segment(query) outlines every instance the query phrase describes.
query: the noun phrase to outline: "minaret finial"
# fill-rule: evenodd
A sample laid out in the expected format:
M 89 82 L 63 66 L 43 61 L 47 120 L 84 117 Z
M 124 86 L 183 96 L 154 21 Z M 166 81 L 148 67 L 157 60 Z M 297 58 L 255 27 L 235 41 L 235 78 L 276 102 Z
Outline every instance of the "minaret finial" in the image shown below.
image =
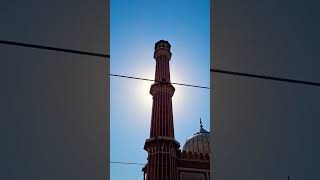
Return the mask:
M 203 128 L 201 117 L 200 118 L 200 128 Z

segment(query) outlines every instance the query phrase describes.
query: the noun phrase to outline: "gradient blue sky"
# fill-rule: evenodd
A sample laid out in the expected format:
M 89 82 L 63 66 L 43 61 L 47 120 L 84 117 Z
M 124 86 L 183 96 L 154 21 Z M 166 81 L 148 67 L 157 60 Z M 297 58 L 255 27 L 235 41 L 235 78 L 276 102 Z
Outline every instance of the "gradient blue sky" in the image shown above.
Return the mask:
M 155 62 L 153 58 L 154 44 L 161 39 L 168 40 L 172 46 L 171 51 L 173 55 L 170 62 L 171 81 L 206 86 L 210 86 L 210 7 L 210 0 L 164 0 L 160 1 L 142 0 L 110 0 L 110 35 L 111 73 L 154 79 Z M 149 93 L 151 82 L 111 77 L 110 81 L 111 85 L 111 139 L 110 143 L 111 147 L 110 161 L 117 161 L 147 163 L 147 153 L 143 150 L 144 142 L 149 136 L 150 123 L 151 119 L 152 97 Z M 176 139 L 183 145 L 186 139 L 193 135 L 199 128 L 199 118 L 201 117 L 204 123 L 204 127 L 209 131 L 210 123 L 210 90 L 175 85 L 176 90 L 173 99 L 173 113 Z M 143 179 L 142 166 L 115 164 L 111 164 L 111 180 L 139 180 Z

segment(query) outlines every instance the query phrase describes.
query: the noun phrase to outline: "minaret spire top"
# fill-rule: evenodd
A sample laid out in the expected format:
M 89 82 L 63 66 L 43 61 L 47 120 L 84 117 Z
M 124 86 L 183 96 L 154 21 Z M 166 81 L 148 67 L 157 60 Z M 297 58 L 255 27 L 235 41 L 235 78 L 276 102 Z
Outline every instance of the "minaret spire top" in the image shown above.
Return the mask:
M 203 127 L 201 117 L 200 118 L 200 127 L 202 130 Z

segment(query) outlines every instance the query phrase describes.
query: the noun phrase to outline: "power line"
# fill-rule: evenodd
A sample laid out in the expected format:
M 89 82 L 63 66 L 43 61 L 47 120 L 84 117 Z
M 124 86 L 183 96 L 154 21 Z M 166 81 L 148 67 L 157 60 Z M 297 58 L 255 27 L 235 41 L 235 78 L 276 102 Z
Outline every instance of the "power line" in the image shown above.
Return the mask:
M 141 80 L 155 82 L 162 82 L 167 83 L 169 82 L 163 81 L 158 81 L 150 79 L 136 77 L 130 76 L 121 75 L 117 74 L 110 74 L 110 76 L 120 77 L 125 78 L 132 79 Z M 195 87 L 197 88 L 210 89 L 210 87 L 201 86 L 188 84 L 181 83 L 177 83 L 173 82 L 171 84 L 179 85 L 184 86 Z
M 238 72 L 230 71 L 215 69 L 210 69 L 211 72 L 213 72 L 232 75 L 238 76 L 242 76 L 255 78 L 271 80 L 278 81 L 287 82 L 291 83 L 302 84 L 316 86 L 320 86 L 320 83 L 316 82 L 314 82 L 298 80 L 283 78 L 276 77 L 270 76 L 260 75 L 254 74 L 242 73 Z
M 84 55 L 93 56 L 97 57 L 110 58 L 110 55 L 104 54 L 94 53 L 90 52 L 82 51 L 67 49 L 52 47 L 39 45 L 23 43 L 19 42 L 8 41 L 0 40 L 0 44 L 10 45 L 17 46 L 33 48 L 40 49 L 56 51 L 70 53 Z M 129 76 L 120 75 L 116 74 L 110 74 L 111 76 L 115 76 L 119 77 L 135 79 L 148 81 L 152 81 L 157 82 L 154 80 Z M 194 87 L 198 88 L 211 89 L 208 87 L 200 86 L 181 83 L 170 83 L 173 84 L 184 86 Z M 163 81 L 158 81 L 161 82 Z
M 9 41 L 0 40 L 0 44 L 3 44 L 17 46 L 33 48 L 48 50 L 55 51 L 70 53 L 77 54 L 92 56 L 107 58 L 110 58 L 110 55 L 97 53 L 83 51 L 75 50 L 60 48 L 46 46 L 31 44 L 17 42 Z
M 320 86 L 320 83 L 316 82 L 305 81 L 292 79 L 283 78 L 270 76 L 261 75 L 245 73 L 224 70 L 218 69 L 210 69 L 210 72 L 220 73 L 225 74 L 255 78 L 262 79 L 278 81 L 293 83 L 300 84 L 316 86 Z M 98 53 L 89 52 L 76 50 L 67 49 L 52 47 L 39 45 L 16 42 L 10 41 L 0 40 L 0 44 L 10 45 L 17 46 L 33 48 L 40 49 L 56 51 L 70 53 L 84 55 L 99 57 L 106 58 L 110 58 L 110 55 Z M 112 74 L 109 75 L 114 76 L 128 78 L 141 80 L 150 81 L 155 81 L 153 80 L 144 78 L 140 78 L 128 76 Z M 199 88 L 210 89 L 209 87 L 179 83 L 171 83 L 178 85 L 194 87 Z
M 138 163 L 134 162 L 127 162 L 115 161 L 111 161 L 108 163 L 113 164 L 120 164 L 133 165 L 139 165 L 143 166 L 147 164 Z

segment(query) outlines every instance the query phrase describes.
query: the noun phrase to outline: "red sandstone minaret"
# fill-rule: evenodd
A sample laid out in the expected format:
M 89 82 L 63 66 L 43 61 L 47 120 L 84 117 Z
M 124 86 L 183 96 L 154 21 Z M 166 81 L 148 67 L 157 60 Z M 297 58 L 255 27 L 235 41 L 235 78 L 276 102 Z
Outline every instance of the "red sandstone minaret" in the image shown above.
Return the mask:
M 155 82 L 150 89 L 150 93 L 153 97 L 153 103 L 151 121 L 150 138 L 146 140 L 144 148 L 148 153 L 148 162 L 145 168 L 143 169 L 146 174 L 146 180 L 177 180 L 177 151 L 181 145 L 174 139 L 174 131 L 172 107 L 172 99 L 175 89 L 170 82 L 170 77 L 169 62 L 171 58 L 171 54 L 170 50 L 171 46 L 168 41 L 161 40 L 155 44 L 154 57 L 156 61 Z

